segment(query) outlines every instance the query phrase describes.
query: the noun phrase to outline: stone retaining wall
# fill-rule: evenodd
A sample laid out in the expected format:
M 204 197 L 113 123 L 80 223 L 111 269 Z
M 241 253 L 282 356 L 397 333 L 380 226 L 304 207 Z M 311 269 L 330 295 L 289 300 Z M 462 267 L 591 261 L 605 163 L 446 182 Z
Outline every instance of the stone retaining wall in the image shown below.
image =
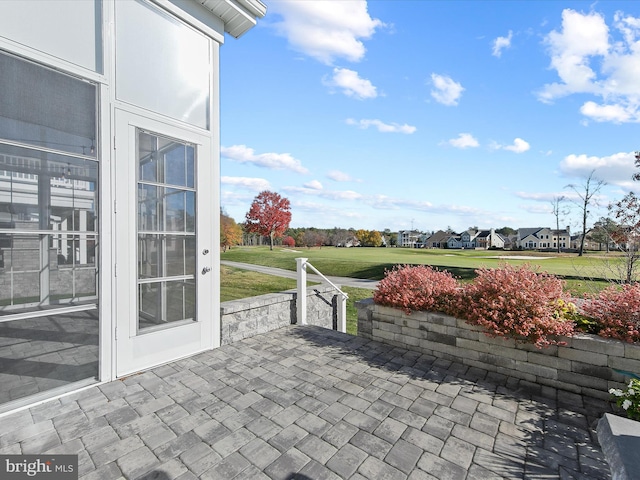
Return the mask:
M 221 303 L 221 341 L 222 345 L 231 343 L 292 324 L 297 322 L 296 303 L 297 294 L 295 290 L 225 302 Z M 337 293 L 332 287 L 321 285 L 307 288 L 307 324 L 332 329 L 336 329 L 337 319 Z
M 358 314 L 358 335 L 370 339 L 424 353 L 517 378 L 530 387 L 539 389 L 543 395 L 546 388 L 552 388 L 606 400 L 610 399 L 609 388 L 623 388 L 630 378 L 619 371 L 640 374 L 640 345 L 584 334 L 563 338 L 567 345 L 539 349 L 531 344 L 518 344 L 512 339 L 487 337 L 481 327 L 469 325 L 464 321 L 444 314 L 427 312 L 413 312 L 409 315 L 404 314 L 401 310 L 374 304 L 371 298 L 356 303 Z

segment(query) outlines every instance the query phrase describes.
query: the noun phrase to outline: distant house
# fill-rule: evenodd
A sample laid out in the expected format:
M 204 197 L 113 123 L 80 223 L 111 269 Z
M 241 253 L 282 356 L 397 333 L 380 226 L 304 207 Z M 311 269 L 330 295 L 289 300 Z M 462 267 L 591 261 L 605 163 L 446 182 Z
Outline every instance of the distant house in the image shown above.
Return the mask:
M 446 241 L 446 247 L 444 248 L 453 249 L 459 249 L 463 248 L 462 245 L 462 240 L 460 235 L 453 234 L 448 237 Z
M 592 240 L 591 235 L 594 230 L 589 230 L 586 234 L 584 244 L 584 250 L 602 250 L 603 244 Z M 581 233 L 571 237 L 571 248 L 575 250 L 579 250 L 582 236 Z M 617 244 L 612 240 L 608 247 L 611 249 L 617 249 L 619 248 L 625 250 L 627 246 L 626 242 L 622 244 Z
M 510 235 L 505 237 L 501 235 L 501 236 L 504 240 L 504 249 L 515 249 L 517 244 L 517 235 Z
M 479 249 L 483 249 L 496 248 L 501 249 L 505 248 L 506 239 L 501 234 L 496 233 L 494 229 L 488 230 L 482 230 L 476 235 L 475 240 L 475 248 Z
M 454 249 L 479 249 L 500 248 L 504 248 L 506 240 L 502 235 L 496 233 L 494 229 L 482 230 L 469 229 L 458 235 L 457 234 L 453 234 L 448 237 L 446 241 L 447 248 Z
M 421 232 L 414 230 L 402 230 L 398 232 L 397 245 L 401 247 L 415 248 L 421 234 Z
M 447 241 L 452 235 L 452 233 L 439 230 L 431 235 L 425 240 L 424 244 L 426 248 L 447 248 Z
M 516 243 L 516 247 L 526 250 L 556 250 L 559 248 L 562 250 L 572 248 L 572 239 L 570 231 L 570 226 L 563 230 L 554 230 L 545 227 L 527 228 L 522 228 L 518 230 Z

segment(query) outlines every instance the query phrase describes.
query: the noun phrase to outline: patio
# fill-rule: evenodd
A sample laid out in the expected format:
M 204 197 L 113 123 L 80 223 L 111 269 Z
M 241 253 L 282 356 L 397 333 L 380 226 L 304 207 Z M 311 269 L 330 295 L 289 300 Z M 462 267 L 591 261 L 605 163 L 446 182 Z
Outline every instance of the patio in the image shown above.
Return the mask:
M 398 479 L 581 478 L 605 479 L 611 476 L 595 437 L 595 421 L 610 408 L 607 403 L 558 391 L 553 398 L 541 396 L 542 390 L 515 379 L 318 327 L 291 326 L 260 335 L 113 382 L 101 385 L 0 418 L 0 454 L 79 454 L 80 478 L 105 480 L 114 478 L 201 479 L 324 479 L 341 478 Z

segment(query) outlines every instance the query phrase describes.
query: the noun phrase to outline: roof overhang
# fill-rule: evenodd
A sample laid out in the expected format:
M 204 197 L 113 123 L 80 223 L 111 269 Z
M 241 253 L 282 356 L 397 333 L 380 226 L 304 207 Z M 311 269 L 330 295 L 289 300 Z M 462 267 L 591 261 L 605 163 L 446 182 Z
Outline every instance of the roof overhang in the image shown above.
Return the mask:
M 200 4 L 224 22 L 224 31 L 237 39 L 257 24 L 257 19 L 265 17 L 267 9 L 266 5 L 259 0 L 193 0 Z

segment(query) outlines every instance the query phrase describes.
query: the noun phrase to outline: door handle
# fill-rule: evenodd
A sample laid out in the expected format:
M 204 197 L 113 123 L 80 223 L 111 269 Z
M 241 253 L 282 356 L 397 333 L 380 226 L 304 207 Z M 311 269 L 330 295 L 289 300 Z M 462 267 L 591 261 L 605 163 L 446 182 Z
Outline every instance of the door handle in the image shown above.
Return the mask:
M 210 267 L 204 267 L 202 270 L 202 275 L 204 275 L 212 270 L 211 269 Z

